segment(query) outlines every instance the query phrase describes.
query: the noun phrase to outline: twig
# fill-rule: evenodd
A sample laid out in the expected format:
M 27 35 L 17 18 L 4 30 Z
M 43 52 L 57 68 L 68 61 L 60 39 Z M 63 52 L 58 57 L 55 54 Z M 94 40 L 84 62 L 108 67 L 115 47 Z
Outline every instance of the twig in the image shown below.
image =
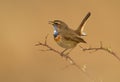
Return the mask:
M 101 41 L 100 43 L 100 47 L 94 47 L 96 48 L 90 47 L 88 48 L 84 48 L 80 46 L 83 51 L 92 51 L 92 50 L 96 51 L 101 50 L 105 51 L 109 53 L 119 60 L 120 62 L 120 57 L 118 56 L 116 56 L 118 55 L 109 48 L 107 48 L 103 47 L 103 45 Z
M 68 60 L 70 64 L 75 66 L 81 70 L 81 71 L 86 72 L 82 70 L 83 69 L 79 67 L 75 62 L 67 53 L 67 55 L 63 53 L 62 53 L 59 51 L 58 51 L 47 44 L 47 40 L 46 40 L 45 39 L 45 43 L 41 43 L 41 42 L 38 43 L 34 46 L 43 46 L 49 48 L 46 50 L 40 50 L 43 51 L 52 51 L 56 53 L 62 57 L 63 57 L 67 60 Z M 47 36 L 46 38 L 47 39 Z
M 45 44 L 47 44 L 48 33 L 47 36 L 45 38 Z
M 38 42 L 40 43 L 35 44 L 35 46 L 43 46 L 49 49 L 45 50 L 40 50 L 43 51 L 52 51 L 56 53 L 62 57 L 64 57 L 70 64 L 71 65 L 75 66 L 76 67 L 84 73 L 89 79 L 93 80 L 90 76 L 86 71 L 84 67 L 80 67 L 68 54 L 70 53 L 67 53 L 67 55 L 53 48 L 47 44 L 47 40 L 48 34 L 45 38 L 45 42 L 44 43 Z

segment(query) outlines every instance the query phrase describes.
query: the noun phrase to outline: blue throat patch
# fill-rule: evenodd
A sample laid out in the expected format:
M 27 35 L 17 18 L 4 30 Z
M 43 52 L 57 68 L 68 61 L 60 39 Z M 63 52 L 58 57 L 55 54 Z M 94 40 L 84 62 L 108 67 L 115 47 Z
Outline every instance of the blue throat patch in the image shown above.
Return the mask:
M 55 38 L 56 36 L 57 38 L 58 33 L 59 32 L 57 32 L 53 34 Z
M 52 26 L 54 27 L 54 35 L 53 33 L 54 37 L 57 37 L 58 34 L 57 27 L 56 25 Z

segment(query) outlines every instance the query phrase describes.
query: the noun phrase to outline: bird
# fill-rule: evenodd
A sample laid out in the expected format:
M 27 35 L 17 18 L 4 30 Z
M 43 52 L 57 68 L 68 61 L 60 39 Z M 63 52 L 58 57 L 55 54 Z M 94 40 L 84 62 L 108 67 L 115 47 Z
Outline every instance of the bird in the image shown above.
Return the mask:
M 70 28 L 69 27 L 66 23 L 61 20 L 59 20 L 49 21 L 49 25 L 50 23 L 53 27 L 54 32 L 53 35 L 54 39 L 57 44 L 63 48 L 65 48 L 65 50 L 63 50 L 63 54 L 66 50 L 71 49 L 72 49 L 79 43 L 87 43 L 83 38 L 83 36 L 86 36 L 86 33 L 82 30 L 84 30 L 84 26 L 87 20 L 91 15 L 91 12 L 88 12 L 85 17 L 84 17 L 82 21 L 76 30 L 74 30 Z

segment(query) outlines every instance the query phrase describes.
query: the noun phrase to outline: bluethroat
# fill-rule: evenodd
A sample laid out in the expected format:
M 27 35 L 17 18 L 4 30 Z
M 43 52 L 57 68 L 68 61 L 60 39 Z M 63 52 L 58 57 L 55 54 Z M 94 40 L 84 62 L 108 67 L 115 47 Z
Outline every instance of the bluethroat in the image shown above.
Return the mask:
M 86 34 L 82 31 L 84 30 L 84 26 L 88 18 L 89 18 L 91 14 L 89 11 L 86 16 L 84 18 L 79 26 L 76 30 L 72 30 L 72 29 L 68 27 L 68 25 L 64 22 L 60 20 L 49 21 L 49 23 L 53 25 L 54 31 L 54 35 L 53 33 L 54 39 L 58 45 L 64 48 L 65 48 L 65 50 L 74 48 L 78 43 L 86 43 L 86 42 L 82 37 L 82 36 L 86 36 Z

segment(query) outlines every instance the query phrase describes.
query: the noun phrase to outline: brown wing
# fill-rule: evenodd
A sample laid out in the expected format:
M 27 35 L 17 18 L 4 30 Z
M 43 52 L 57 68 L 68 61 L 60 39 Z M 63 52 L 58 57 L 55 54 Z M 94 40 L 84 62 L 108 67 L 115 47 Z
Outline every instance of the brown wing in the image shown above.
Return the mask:
M 76 38 L 64 37 L 67 41 L 68 40 L 74 41 L 78 43 L 80 42 L 83 43 L 88 43 L 86 41 L 81 38 Z
M 62 36 L 64 39 L 74 41 L 78 43 L 81 42 L 81 43 L 85 43 L 87 42 L 83 39 L 77 34 L 73 31 L 71 30 L 72 31 L 68 30 L 70 31 L 67 30 L 66 32 L 62 34 Z

